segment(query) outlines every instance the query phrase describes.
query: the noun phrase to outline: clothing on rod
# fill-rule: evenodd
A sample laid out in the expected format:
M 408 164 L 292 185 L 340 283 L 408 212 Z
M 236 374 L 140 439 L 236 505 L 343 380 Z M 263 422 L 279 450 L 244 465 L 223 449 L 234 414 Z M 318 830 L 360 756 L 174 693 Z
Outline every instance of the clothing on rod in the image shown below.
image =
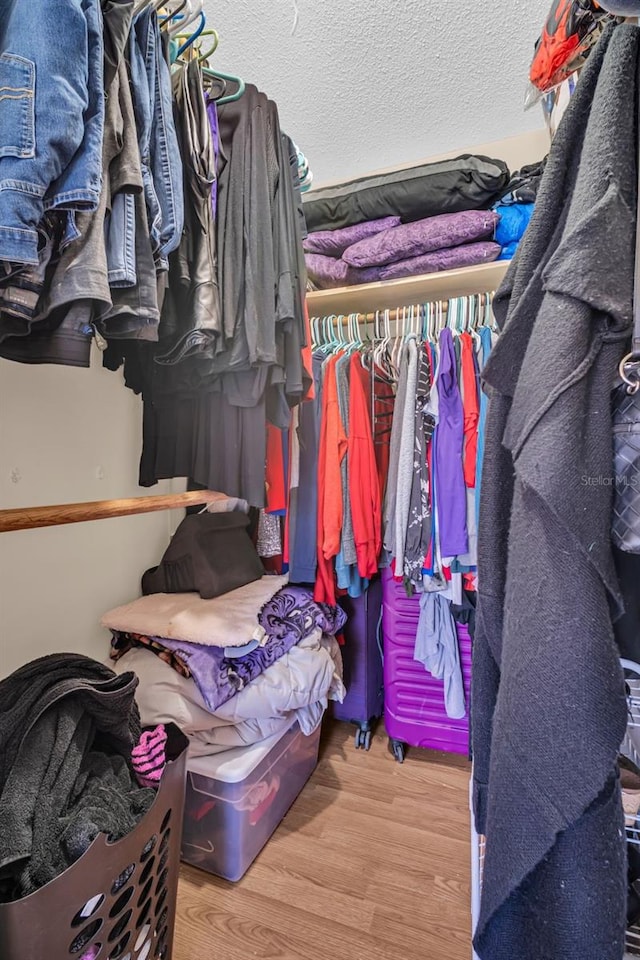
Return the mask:
M 143 441 L 139 482 L 149 487 L 161 479 L 186 476 L 192 483 L 242 497 L 258 508 L 265 505 L 266 423 L 288 431 L 292 408 L 304 400 L 312 387 L 310 336 L 305 301 L 307 280 L 301 239 L 306 235 L 297 151 L 281 129 L 276 104 L 250 83 L 237 101 L 218 104 L 226 85 L 204 71 L 197 57 L 171 62 L 172 48 L 157 12 L 148 4 L 136 14 L 132 0 L 71 0 L 62 4 L 54 28 L 48 3 L 17 0 L 0 12 L 0 84 L 18 90 L 19 96 L 0 100 L 0 356 L 25 363 L 51 363 L 88 367 L 93 343 L 100 348 L 105 368 L 123 371 L 125 384 L 143 398 Z M 44 39 L 52 32 L 65 36 L 65 51 L 53 51 Z M 35 74 L 52 78 L 47 84 L 35 82 Z M 211 426 L 224 422 L 222 433 Z

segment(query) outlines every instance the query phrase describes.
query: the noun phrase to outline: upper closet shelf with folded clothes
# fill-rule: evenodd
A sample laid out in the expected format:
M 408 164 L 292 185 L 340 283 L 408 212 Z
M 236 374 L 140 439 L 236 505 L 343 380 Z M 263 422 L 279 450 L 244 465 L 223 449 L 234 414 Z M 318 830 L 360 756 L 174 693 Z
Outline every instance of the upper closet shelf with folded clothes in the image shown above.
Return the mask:
M 306 296 L 310 316 L 325 316 L 333 314 L 363 313 L 462 296 L 498 289 L 510 262 L 503 260 L 475 266 L 405 278 L 310 292 Z
M 328 296 L 317 301 L 328 311 L 333 303 L 341 310 L 399 305 L 399 294 L 406 304 L 486 291 L 502 280 L 504 269 L 475 271 L 512 259 L 532 216 L 545 160 L 530 163 L 512 174 L 504 161 L 482 155 L 467 154 L 311 191 L 303 205 L 309 233 L 303 241 L 309 284 L 314 291 L 340 290 L 336 299 Z M 386 282 L 412 279 L 416 282 L 387 288 Z M 362 287 L 364 295 L 348 296 L 345 288 Z M 387 304 L 379 302 L 384 290 L 389 290 Z

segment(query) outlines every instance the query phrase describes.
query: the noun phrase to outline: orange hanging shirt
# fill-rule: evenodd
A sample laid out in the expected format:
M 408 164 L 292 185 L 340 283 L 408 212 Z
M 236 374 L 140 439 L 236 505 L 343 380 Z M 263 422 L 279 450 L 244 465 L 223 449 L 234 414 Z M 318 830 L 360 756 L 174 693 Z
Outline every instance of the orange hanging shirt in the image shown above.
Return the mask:
M 339 412 L 335 366 L 339 355 L 335 355 L 328 360 L 324 368 L 318 462 L 318 511 L 317 544 L 318 567 L 314 598 L 317 602 L 336 603 L 335 577 L 333 559 L 339 551 L 343 515 L 341 473 L 341 462 L 346 452 L 347 442 Z
M 466 486 L 470 488 L 476 488 L 476 471 L 479 415 L 479 403 L 475 364 L 473 357 L 473 339 L 468 332 L 460 333 L 461 359 L 461 375 L 463 387 L 464 437 L 463 455 L 464 477 Z

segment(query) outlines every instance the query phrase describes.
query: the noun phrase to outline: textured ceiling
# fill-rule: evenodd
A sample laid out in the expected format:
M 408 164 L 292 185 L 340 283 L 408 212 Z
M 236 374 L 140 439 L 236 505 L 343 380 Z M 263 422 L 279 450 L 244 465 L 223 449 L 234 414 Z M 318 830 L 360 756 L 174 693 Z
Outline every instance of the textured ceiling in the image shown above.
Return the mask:
M 548 0 L 302 0 L 204 0 L 209 24 L 219 30 L 221 41 L 213 62 L 222 70 L 239 74 L 258 86 L 278 103 L 282 124 L 310 160 L 316 184 L 419 159 L 432 155 L 518 134 L 542 126 L 540 108 L 522 112 L 528 68 L 534 43 L 551 4 Z

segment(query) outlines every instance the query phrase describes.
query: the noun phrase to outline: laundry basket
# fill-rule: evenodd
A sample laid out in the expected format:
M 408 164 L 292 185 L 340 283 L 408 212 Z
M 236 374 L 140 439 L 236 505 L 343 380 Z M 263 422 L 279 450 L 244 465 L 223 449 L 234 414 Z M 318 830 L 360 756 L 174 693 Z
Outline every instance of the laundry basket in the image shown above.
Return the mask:
M 5 960 L 171 960 L 180 854 L 188 741 L 175 725 L 168 724 L 167 763 L 154 804 L 131 833 L 117 842 L 109 843 L 104 834 L 99 835 L 82 857 L 53 881 L 21 900 L 0 905 L 0 959 Z
M 628 722 L 626 734 L 619 751 L 640 766 L 640 664 L 623 659 L 621 663 L 625 673 L 628 708 Z M 479 916 L 485 846 L 485 838 L 476 832 L 474 824 L 473 806 L 470 801 L 471 817 L 471 897 L 472 931 L 475 931 Z M 640 924 L 627 929 L 625 960 L 633 960 L 640 957 Z M 627 840 L 640 847 L 640 813 L 633 823 L 626 826 Z M 479 960 L 476 953 L 472 951 L 473 960 Z

